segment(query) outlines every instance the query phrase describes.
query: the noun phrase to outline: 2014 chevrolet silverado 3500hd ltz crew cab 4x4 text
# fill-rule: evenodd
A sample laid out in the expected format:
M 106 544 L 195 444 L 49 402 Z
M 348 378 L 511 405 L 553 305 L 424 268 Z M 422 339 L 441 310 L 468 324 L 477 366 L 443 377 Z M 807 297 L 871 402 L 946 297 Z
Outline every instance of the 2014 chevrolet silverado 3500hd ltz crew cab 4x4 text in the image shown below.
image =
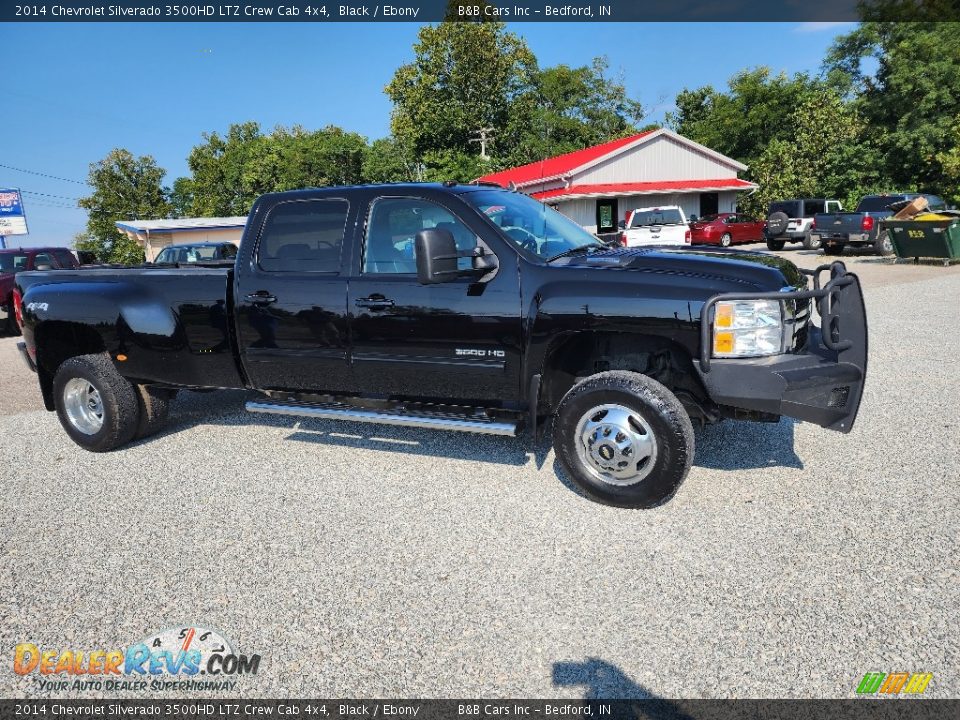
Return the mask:
M 76 443 L 93 451 L 111 450 L 156 431 L 165 417 L 171 395 L 179 389 L 250 388 L 265 396 L 246 405 L 250 411 L 506 435 L 541 432 L 552 419 L 553 444 L 563 468 L 583 492 L 594 500 L 626 507 L 652 507 L 671 498 L 689 471 L 694 452 L 693 425 L 727 418 L 774 422 L 783 414 L 846 433 L 853 426 L 862 395 L 867 361 L 867 326 L 859 281 L 838 262 L 806 274 L 778 256 L 718 249 L 607 247 L 564 216 L 525 195 L 489 186 L 447 183 L 324 188 L 264 195 L 253 206 L 234 266 L 153 266 L 18 274 L 23 313 L 23 357 L 37 373 L 44 401 Z M 816 304 L 822 327 L 811 317 Z

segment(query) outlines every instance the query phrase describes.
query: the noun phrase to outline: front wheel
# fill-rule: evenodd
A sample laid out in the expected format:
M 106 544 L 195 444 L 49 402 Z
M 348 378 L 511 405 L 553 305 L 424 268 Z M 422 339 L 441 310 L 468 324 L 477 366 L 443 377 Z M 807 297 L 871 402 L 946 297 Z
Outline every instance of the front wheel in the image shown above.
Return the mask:
M 722 247 L 730 247 L 732 240 L 730 233 L 724 233 L 720 238 L 719 242 Z
M 624 508 L 651 508 L 668 501 L 675 493 L 688 473 L 694 454 L 693 428 L 685 409 L 673 393 L 659 382 L 638 373 L 619 371 L 610 371 L 591 376 L 574 386 L 560 402 L 554 436 L 554 448 L 563 468 L 580 490 L 592 500 Z
M 126 444 L 133 438 L 140 424 L 140 415 L 137 396 L 133 386 L 121 376 L 106 355 L 93 354 L 69 358 L 57 370 L 53 383 L 54 402 L 61 424 L 74 442 L 89 451 L 104 452 Z
M 802 243 L 803 247 L 808 250 L 815 250 L 821 248 L 821 241 L 819 236 L 813 235 L 810 232 L 804 235 Z

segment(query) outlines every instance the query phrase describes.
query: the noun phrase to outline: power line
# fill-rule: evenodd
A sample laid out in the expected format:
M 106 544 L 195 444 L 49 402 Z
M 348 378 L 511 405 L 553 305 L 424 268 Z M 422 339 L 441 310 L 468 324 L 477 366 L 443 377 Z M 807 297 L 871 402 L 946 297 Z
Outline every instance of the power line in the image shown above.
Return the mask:
M 25 190 L 20 190 L 24 194 L 54 198 L 63 199 L 73 201 L 79 201 L 81 198 L 39 192 L 35 191 Z
M 81 185 L 88 186 L 88 183 L 71 179 L 26 169 L 0 164 L 0 168 L 4 168 L 10 170 L 38 176 Z

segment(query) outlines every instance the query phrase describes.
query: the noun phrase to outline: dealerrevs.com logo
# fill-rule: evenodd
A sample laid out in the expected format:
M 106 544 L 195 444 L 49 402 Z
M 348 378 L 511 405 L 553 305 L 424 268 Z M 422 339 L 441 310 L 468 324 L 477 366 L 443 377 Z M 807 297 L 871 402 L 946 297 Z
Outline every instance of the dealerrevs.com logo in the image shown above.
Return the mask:
M 235 652 L 232 644 L 220 632 L 200 627 L 168 628 L 124 649 L 42 649 L 33 643 L 21 643 L 16 646 L 14 656 L 14 672 L 20 676 L 36 675 L 41 690 L 98 690 L 113 691 L 136 690 L 233 690 L 237 683 L 236 676 L 255 675 L 258 671 L 261 658 L 258 654 L 245 655 Z
M 868 672 L 863 677 L 856 690 L 858 696 L 874 695 L 889 696 L 914 696 L 923 694 L 933 678 L 933 673 L 919 673 L 897 672 L 887 674 L 882 672 Z

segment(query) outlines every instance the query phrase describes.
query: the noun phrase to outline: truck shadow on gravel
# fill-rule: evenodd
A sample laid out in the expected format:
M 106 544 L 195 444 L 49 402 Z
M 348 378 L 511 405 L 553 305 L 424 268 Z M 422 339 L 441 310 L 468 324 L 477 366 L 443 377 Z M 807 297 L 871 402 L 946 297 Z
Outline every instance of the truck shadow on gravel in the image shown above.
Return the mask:
M 173 405 L 168 425 L 157 437 L 180 432 L 198 425 L 259 426 L 288 429 L 285 440 L 337 447 L 409 453 L 415 455 L 467 460 L 520 467 L 528 464 L 532 458 L 538 470 L 543 469 L 552 449 L 549 435 L 532 444 L 525 437 L 511 438 L 428 430 L 342 421 L 331 421 L 247 413 L 243 405 L 252 395 L 243 391 L 223 391 L 210 393 L 181 392 Z M 776 467 L 803 469 L 803 463 L 794 451 L 794 420 L 786 418 L 777 423 L 726 422 L 696 430 L 694 467 L 732 471 Z M 552 467 L 565 486 L 575 493 L 580 494 L 555 458 Z M 152 442 L 151 437 L 141 442 Z
M 587 701 L 616 700 L 635 700 L 644 702 L 627 706 L 617 705 L 617 717 L 656 720 L 694 720 L 675 703 L 658 696 L 636 682 L 617 666 L 598 658 L 588 658 L 582 662 L 557 662 L 553 664 L 552 680 L 554 687 L 582 687 L 584 691 L 583 699 Z M 595 707 L 593 717 L 598 717 L 600 711 Z

